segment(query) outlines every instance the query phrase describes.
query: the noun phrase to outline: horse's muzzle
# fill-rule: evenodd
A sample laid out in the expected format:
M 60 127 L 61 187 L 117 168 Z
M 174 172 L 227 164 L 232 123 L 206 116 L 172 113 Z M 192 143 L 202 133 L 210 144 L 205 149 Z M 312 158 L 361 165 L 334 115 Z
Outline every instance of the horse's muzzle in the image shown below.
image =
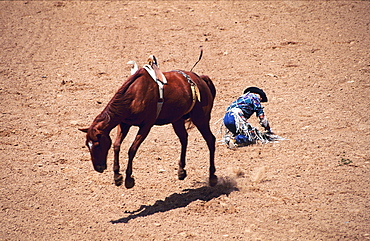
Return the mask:
M 105 165 L 103 166 L 94 166 L 94 168 L 97 172 L 101 173 L 105 172 L 103 171 L 108 167 Z

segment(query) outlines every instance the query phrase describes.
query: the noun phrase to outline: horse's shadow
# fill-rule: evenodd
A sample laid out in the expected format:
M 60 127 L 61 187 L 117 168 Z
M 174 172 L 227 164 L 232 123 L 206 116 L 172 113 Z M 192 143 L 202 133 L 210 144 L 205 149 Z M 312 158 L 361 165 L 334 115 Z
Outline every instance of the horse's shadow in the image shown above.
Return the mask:
M 134 211 L 126 211 L 124 212 L 130 214 L 126 217 L 124 217 L 117 220 L 111 220 L 110 222 L 114 224 L 117 223 L 127 223 L 131 220 L 139 217 L 143 217 L 155 214 L 155 213 L 164 212 L 175 209 L 185 207 L 194 201 L 199 200 L 205 201 L 209 201 L 222 195 L 229 195 L 233 191 L 238 191 L 235 181 L 222 179 L 215 187 L 203 186 L 199 188 L 191 189 L 187 189 L 183 190 L 183 193 L 174 193 L 164 199 L 166 200 L 158 200 L 152 205 L 141 205 L 140 208 Z

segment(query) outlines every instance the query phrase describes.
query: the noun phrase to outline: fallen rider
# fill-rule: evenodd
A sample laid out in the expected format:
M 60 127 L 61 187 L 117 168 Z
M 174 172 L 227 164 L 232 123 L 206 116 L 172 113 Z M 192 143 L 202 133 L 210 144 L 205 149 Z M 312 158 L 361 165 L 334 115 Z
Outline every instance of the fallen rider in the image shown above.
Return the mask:
M 268 99 L 265 93 L 262 89 L 255 87 L 249 87 L 244 90 L 244 94 L 239 97 L 227 108 L 223 121 L 229 133 L 231 132 L 232 136 L 225 137 L 225 142 L 234 142 L 231 144 L 235 144 L 241 146 L 255 143 L 258 140 L 265 141 L 269 141 L 268 137 L 274 135 L 269 124 L 262 107 L 261 102 L 267 102 Z M 262 135 L 258 130 L 259 129 L 252 127 L 248 122 L 248 120 L 252 115 L 254 112 L 259 119 L 260 125 L 264 128 L 266 132 Z

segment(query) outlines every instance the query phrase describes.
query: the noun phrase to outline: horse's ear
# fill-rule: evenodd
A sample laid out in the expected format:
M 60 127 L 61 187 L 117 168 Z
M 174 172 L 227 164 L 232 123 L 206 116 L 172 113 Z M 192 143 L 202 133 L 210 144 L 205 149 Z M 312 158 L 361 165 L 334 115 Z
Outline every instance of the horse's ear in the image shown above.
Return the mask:
M 87 133 L 88 132 L 88 128 L 80 128 L 77 130 L 83 131 L 81 132 Z

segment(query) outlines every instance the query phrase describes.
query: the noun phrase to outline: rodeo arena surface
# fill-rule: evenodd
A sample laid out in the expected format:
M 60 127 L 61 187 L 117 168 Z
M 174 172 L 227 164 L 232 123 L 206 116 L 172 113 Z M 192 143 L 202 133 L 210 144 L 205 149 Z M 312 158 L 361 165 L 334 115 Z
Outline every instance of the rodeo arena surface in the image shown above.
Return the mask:
M 2 163 L 0 174 L 0 240 L 205 240 L 370 240 L 370 1 L 92 1 L 30 1 L 0 1 L 0 152 Z M 239 121 L 237 135 L 224 126 L 225 116 L 230 110 L 229 106 L 241 96 L 247 87 L 259 87 L 268 97 L 268 102 L 261 102 L 266 120 L 251 114 L 248 123 Z M 126 124 L 114 118 L 130 111 L 129 121 L 140 126 L 132 126 L 119 149 L 115 140 L 121 127 L 124 138 Z M 164 118 L 174 118 L 183 108 L 187 109 L 174 125 L 154 125 L 147 136 L 141 132 L 147 122 L 165 124 Z M 179 165 L 182 147 L 178 134 L 185 137 L 183 121 L 188 135 L 185 170 Z M 186 87 L 183 92 L 168 91 L 175 81 L 173 76 L 184 81 Z M 106 106 L 127 104 L 137 109 L 120 109 L 121 113 L 114 116 Z M 142 76 L 148 76 L 151 87 L 144 92 L 136 88 Z M 110 102 L 119 89 L 118 95 L 132 93 L 125 101 Z M 120 174 L 113 160 L 120 157 Z M 133 158 L 131 177 L 129 169 L 129 158 Z M 143 141 L 138 149 L 129 147 Z M 126 81 L 135 86 L 128 90 Z M 186 105 L 176 104 L 185 99 Z M 212 165 L 213 149 L 215 173 Z M 150 109 L 138 108 L 147 105 Z

